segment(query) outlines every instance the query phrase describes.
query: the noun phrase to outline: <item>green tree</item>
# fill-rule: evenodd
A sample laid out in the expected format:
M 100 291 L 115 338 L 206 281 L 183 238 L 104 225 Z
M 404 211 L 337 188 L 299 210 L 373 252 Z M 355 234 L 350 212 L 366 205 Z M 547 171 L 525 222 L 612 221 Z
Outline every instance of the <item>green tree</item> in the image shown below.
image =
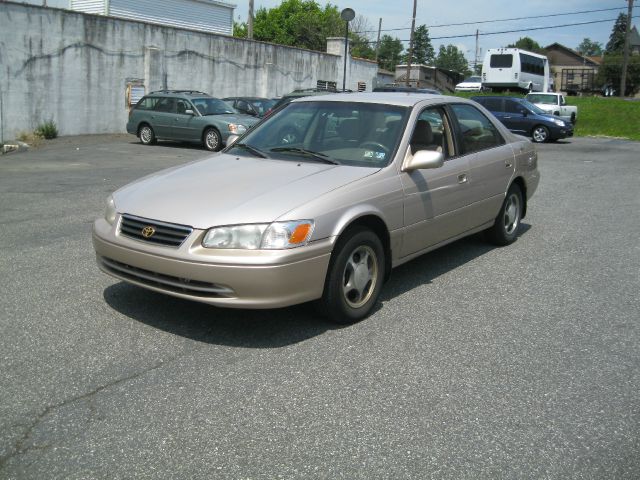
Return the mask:
M 235 22 L 234 20 L 233 25 L 233 35 L 234 37 L 243 38 L 247 38 L 248 34 L 248 30 L 247 23 L 241 22 Z
M 470 73 L 468 63 L 463 53 L 455 46 L 450 44 L 445 47 L 444 45 L 440 45 L 438 54 L 435 60 L 435 65 L 440 68 L 460 73 L 464 76 L 468 76 Z
M 326 48 L 326 37 L 344 36 L 344 22 L 340 17 L 340 12 L 336 6 L 328 4 L 322 9 L 314 0 L 284 0 L 278 7 L 267 9 L 263 7 L 257 10 L 254 22 L 254 38 L 258 40 L 310 49 L 324 52 Z
M 607 44 L 606 46 L 605 53 L 608 54 L 622 52 L 624 48 L 625 36 L 626 31 L 627 15 L 623 13 L 620 13 L 614 25 Z
M 596 79 L 596 83 L 601 86 L 609 84 L 618 90 L 620 83 L 622 73 L 623 53 L 612 53 L 614 54 L 605 55 L 603 59 L 603 63 L 600 65 Z M 625 95 L 635 94 L 640 88 L 640 56 L 632 54 L 629 58 L 626 80 L 626 85 L 627 91 Z
M 420 25 L 415 29 L 412 59 L 412 64 L 433 65 L 435 60 L 435 51 L 430 38 L 428 28 L 424 25 Z M 403 56 L 402 63 L 408 63 L 408 50 Z
M 522 37 L 514 43 L 507 46 L 509 48 L 517 48 L 537 53 L 542 53 L 544 50 L 537 42 L 529 37 Z
M 351 55 L 355 57 L 370 59 L 375 59 L 375 45 L 371 40 L 371 34 L 373 29 L 370 25 L 366 17 L 358 14 L 349 24 L 349 34 Z M 343 31 L 344 29 L 344 21 L 343 23 Z
M 403 46 L 401 41 L 388 35 L 383 35 L 380 41 L 378 52 L 378 65 L 382 68 L 389 71 L 395 71 L 395 66 L 401 62 L 401 55 L 403 50 Z
M 586 56 L 598 56 L 602 55 L 602 44 L 599 42 L 593 41 L 589 38 L 584 38 L 582 42 L 581 42 L 576 49 L 581 55 Z

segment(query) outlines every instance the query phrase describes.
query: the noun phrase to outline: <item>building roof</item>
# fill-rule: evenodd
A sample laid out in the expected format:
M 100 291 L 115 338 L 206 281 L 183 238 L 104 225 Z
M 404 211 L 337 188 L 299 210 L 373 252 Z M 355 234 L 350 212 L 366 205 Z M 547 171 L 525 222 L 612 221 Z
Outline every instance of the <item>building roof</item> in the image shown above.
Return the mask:
M 591 66 L 596 67 L 600 64 L 587 57 L 582 55 L 578 52 L 572 49 L 561 44 L 556 42 L 543 48 L 547 53 L 547 54 L 553 51 L 557 51 L 574 58 L 586 66 Z

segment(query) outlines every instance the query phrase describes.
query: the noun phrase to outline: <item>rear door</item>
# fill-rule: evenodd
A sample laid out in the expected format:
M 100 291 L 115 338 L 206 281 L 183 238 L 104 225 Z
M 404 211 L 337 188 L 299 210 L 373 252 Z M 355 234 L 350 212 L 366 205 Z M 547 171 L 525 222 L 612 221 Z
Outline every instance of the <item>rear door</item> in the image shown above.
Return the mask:
M 153 112 L 150 117 L 156 137 L 169 139 L 174 138 L 173 128 L 174 124 L 174 119 L 176 111 L 176 102 L 174 97 L 164 97 L 159 100 L 155 107 Z
M 458 134 L 459 146 L 469 163 L 467 179 L 468 185 L 467 199 L 469 206 L 467 210 L 467 221 L 470 229 L 494 221 L 497 215 L 515 170 L 514 151 L 506 141 L 498 129 L 486 115 L 473 105 L 465 104 L 455 104 L 451 106 L 455 130 Z

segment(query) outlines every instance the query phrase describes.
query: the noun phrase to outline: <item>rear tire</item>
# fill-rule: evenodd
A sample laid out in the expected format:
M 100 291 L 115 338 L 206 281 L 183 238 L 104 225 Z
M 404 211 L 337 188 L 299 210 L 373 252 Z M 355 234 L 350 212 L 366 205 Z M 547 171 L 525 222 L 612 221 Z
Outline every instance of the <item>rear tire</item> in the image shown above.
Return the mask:
M 498 246 L 505 246 L 511 244 L 516 240 L 522 216 L 523 208 L 523 197 L 522 192 L 519 186 L 514 183 L 509 189 L 493 226 L 485 232 L 488 240 Z
M 155 134 L 151 126 L 147 124 L 143 124 L 139 129 L 139 137 L 142 144 L 147 145 L 151 145 L 156 143 L 156 139 Z
M 371 312 L 379 297 L 385 273 L 385 266 L 384 249 L 378 236 L 369 229 L 360 227 L 345 233 L 339 240 L 334 250 L 325 282 L 324 292 L 320 302 L 324 313 L 330 321 L 340 324 L 351 324 L 363 319 Z

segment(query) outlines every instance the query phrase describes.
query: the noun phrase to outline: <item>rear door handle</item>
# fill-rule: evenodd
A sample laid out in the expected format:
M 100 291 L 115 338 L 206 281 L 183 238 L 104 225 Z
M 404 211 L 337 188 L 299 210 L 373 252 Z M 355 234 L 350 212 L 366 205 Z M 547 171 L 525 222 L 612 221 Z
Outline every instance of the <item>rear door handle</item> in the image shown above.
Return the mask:
M 465 174 L 462 174 L 458 175 L 458 182 L 459 184 L 463 184 L 467 182 L 467 175 Z

